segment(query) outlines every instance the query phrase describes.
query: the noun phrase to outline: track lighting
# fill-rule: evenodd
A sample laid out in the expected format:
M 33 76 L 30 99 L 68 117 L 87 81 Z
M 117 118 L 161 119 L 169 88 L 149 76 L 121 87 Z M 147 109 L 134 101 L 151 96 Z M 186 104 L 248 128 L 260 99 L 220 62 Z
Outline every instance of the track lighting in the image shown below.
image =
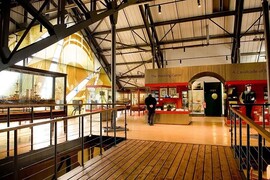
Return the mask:
M 201 3 L 200 0 L 197 0 L 198 5 L 199 9 L 201 7 Z
M 158 14 L 161 14 L 161 5 L 158 5 Z

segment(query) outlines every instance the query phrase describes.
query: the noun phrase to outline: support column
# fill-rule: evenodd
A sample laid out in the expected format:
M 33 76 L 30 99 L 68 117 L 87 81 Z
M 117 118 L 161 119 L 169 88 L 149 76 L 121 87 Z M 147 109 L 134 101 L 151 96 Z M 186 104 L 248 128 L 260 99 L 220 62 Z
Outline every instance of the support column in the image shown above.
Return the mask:
M 117 16 L 112 15 L 110 16 L 111 26 L 111 34 L 112 38 L 111 45 L 111 74 L 112 90 L 112 103 L 115 104 L 116 102 L 116 30 Z M 114 108 L 114 105 L 113 106 Z
M 9 36 L 9 32 L 10 14 L 10 0 L 6 0 L 2 1 L 0 8 L 0 27 L 1 25 L 0 30 L 0 57 L 3 59 L 7 58 L 9 56 L 10 52 L 8 46 Z
M 266 65 L 267 77 L 267 81 L 268 99 L 268 104 L 270 101 L 270 72 L 269 74 L 270 66 L 270 62 L 269 64 L 270 56 L 270 44 L 269 46 L 270 41 L 270 37 L 269 30 L 270 32 L 269 21 L 269 5 L 268 0 L 263 0 L 262 4 L 263 12 L 264 28 L 265 42 L 266 60 Z

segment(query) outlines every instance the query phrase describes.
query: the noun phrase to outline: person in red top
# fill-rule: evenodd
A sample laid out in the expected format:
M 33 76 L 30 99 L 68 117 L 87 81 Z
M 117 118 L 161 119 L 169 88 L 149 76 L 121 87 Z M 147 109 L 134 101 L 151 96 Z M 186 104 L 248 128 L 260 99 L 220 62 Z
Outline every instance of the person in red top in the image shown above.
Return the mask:
M 153 95 L 149 94 L 147 98 L 145 100 L 145 104 L 147 108 L 148 112 L 148 123 L 149 125 L 153 125 L 154 122 L 154 118 L 155 110 L 157 102 L 155 98 L 151 96 Z

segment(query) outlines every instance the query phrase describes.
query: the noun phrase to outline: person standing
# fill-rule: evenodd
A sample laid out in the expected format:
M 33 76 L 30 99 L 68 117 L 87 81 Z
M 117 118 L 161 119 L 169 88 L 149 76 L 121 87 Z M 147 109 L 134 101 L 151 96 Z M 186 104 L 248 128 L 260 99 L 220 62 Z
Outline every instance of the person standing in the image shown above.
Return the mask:
M 147 98 L 145 100 L 145 104 L 147 108 L 148 114 L 148 123 L 149 125 L 153 125 L 154 121 L 154 118 L 155 110 L 157 102 L 155 98 L 151 96 L 153 95 L 149 94 Z
M 255 92 L 251 90 L 251 84 L 248 84 L 244 87 L 246 87 L 246 89 L 242 94 L 241 99 L 242 97 L 242 101 L 245 105 L 246 109 L 246 116 L 250 118 L 252 118 L 251 116 L 253 103 L 255 102 L 256 98 L 256 94 Z

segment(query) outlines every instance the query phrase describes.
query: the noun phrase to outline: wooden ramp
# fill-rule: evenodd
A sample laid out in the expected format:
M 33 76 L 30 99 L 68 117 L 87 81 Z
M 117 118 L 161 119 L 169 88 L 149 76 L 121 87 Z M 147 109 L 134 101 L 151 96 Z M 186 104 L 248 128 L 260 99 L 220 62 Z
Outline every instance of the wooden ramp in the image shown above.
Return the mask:
M 187 144 L 167 142 L 136 140 L 127 140 L 123 142 L 105 152 L 102 156 L 97 157 L 87 162 L 84 167 L 80 167 L 75 169 L 61 177 L 58 179 L 138 179 L 194 179 L 198 180 L 202 179 L 207 180 L 216 180 L 223 179 L 227 180 L 232 179 L 238 180 L 242 178 L 241 174 L 237 167 L 237 165 L 230 147 L 225 146 L 207 145 Z

